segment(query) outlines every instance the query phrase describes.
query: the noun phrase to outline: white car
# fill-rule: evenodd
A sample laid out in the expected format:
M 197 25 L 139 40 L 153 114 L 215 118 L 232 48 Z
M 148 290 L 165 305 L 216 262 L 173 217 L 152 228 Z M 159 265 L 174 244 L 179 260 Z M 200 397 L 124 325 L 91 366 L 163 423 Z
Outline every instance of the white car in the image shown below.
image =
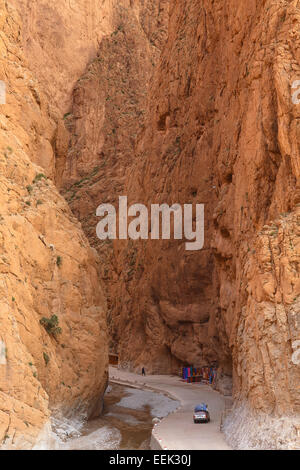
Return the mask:
M 206 404 L 202 403 L 202 404 L 196 406 L 194 410 L 194 416 L 193 414 L 194 423 L 208 423 L 210 420 L 210 415 L 208 411 L 208 408 Z

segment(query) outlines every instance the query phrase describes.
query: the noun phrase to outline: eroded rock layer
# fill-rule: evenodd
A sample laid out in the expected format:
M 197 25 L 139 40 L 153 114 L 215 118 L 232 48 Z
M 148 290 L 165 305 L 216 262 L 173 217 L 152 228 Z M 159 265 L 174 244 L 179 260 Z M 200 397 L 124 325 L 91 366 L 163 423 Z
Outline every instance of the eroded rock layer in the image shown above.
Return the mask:
M 43 69 L 44 76 L 38 77 L 35 72 L 45 59 L 45 53 L 35 57 L 34 66 L 26 46 L 26 23 L 30 28 L 30 41 L 35 42 L 41 30 L 46 35 L 48 31 L 46 17 L 37 14 L 36 7 L 39 2 L 16 2 L 17 10 L 13 3 L 0 0 L 0 67 L 1 79 L 6 85 L 6 104 L 1 104 L 0 111 L 0 347 L 0 441 L 3 448 L 29 449 L 33 447 L 48 448 L 51 444 L 50 415 L 86 417 L 101 412 L 103 395 L 107 382 L 107 348 L 106 303 L 99 285 L 99 260 L 66 202 L 59 194 L 50 177 L 54 176 L 55 160 L 52 146 L 57 126 L 56 121 L 60 111 L 55 101 L 50 102 L 48 93 L 54 85 Z M 51 48 L 48 41 L 44 46 L 51 56 Z M 55 21 L 56 30 L 61 30 L 61 22 Z M 57 41 L 53 36 L 54 49 Z M 48 1 L 45 10 L 50 9 Z
M 112 243 L 99 241 L 96 235 L 96 209 L 99 204 L 107 202 L 117 204 L 119 196 L 124 194 L 126 182 L 126 172 L 133 167 L 135 159 L 135 144 L 137 136 L 143 128 L 149 88 L 154 70 L 167 36 L 169 0 L 131 2 L 127 1 L 117 2 L 112 10 L 111 17 L 112 31 L 102 39 L 96 55 L 74 87 L 72 104 L 59 124 L 56 139 L 56 181 L 75 215 L 79 218 L 90 241 L 100 254 L 103 278 L 108 298 L 108 315 L 110 330 L 111 348 L 115 348 L 119 340 L 119 327 L 118 314 L 120 310 L 119 284 L 126 281 L 126 277 L 131 268 L 126 263 L 118 265 Z

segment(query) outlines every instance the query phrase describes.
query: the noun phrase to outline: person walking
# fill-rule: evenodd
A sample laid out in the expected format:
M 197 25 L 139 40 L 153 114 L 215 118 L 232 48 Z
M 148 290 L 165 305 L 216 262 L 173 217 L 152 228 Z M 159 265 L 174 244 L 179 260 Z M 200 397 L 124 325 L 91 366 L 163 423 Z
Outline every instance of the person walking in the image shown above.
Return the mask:
M 142 366 L 142 376 L 145 376 L 146 375 L 145 370 L 144 366 L 143 368 Z

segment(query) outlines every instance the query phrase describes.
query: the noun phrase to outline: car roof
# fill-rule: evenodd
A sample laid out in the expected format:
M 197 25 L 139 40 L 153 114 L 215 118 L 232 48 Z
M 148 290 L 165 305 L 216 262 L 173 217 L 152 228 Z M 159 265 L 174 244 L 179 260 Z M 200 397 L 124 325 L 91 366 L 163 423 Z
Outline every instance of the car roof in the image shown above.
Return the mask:
M 207 405 L 205 403 L 201 403 L 201 404 L 196 405 L 194 410 L 197 411 L 206 411 L 207 409 Z

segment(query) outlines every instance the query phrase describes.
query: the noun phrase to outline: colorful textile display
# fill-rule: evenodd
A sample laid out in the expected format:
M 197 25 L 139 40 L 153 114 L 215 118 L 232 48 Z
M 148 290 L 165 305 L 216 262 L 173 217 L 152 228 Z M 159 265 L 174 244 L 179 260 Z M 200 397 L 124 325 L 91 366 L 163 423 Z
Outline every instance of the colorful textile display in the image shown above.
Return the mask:
M 182 370 L 182 379 L 188 382 L 189 383 L 196 383 L 201 382 L 208 383 L 212 385 L 213 385 L 216 379 L 217 371 L 218 370 L 214 367 L 207 367 L 209 366 L 201 367 L 194 367 L 188 366 L 190 367 L 183 367 Z

